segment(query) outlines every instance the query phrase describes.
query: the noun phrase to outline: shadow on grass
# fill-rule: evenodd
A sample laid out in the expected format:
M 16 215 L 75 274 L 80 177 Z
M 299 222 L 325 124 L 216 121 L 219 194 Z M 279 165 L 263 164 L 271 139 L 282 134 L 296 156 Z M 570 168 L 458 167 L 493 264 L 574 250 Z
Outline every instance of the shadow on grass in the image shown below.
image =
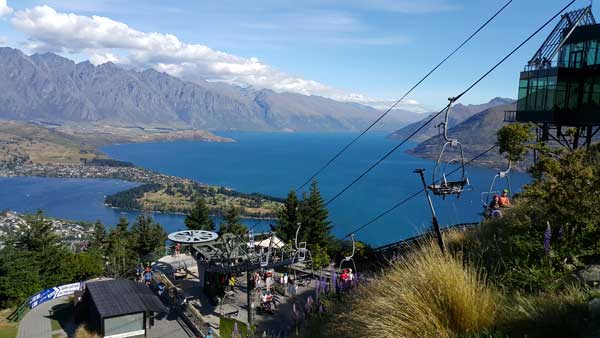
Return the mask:
M 74 307 L 72 302 L 66 302 L 53 306 L 50 313 L 47 317 L 51 320 L 51 327 L 52 331 L 61 330 L 61 329 L 70 337 L 75 334 L 76 327 L 74 321 Z

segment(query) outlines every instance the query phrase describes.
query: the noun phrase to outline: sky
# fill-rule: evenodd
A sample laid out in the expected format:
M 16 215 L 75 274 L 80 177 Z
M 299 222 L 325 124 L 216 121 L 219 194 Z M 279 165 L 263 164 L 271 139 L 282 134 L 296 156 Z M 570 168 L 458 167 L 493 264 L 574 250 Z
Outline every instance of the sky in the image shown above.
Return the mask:
M 110 61 L 125 67 L 139 69 L 152 68 L 189 81 L 221 81 L 238 85 L 329 97 L 334 99 L 364 103 L 383 108 L 398 98 L 504 4 L 507 0 L 278 0 L 182 0 L 178 1 L 148 0 L 0 0 L 0 45 L 18 48 L 28 54 L 54 52 L 77 61 L 89 60 L 96 65 Z M 567 0 L 514 0 L 503 13 L 401 104 L 401 108 L 422 112 L 440 108 L 447 103 L 447 98 L 458 94 L 561 8 Z M 460 100 L 465 104 L 484 103 L 495 97 L 516 98 L 519 73 L 552 29 L 550 25 L 490 76 Z M 588 6 L 590 1 L 577 0 L 572 9 Z

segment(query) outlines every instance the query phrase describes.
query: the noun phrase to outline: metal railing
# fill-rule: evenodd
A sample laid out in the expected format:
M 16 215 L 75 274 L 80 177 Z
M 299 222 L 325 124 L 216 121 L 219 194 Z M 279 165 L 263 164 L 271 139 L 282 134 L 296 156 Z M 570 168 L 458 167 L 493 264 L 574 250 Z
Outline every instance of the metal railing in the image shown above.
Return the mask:
M 198 337 L 205 337 L 210 326 L 197 309 L 191 304 L 187 302 L 183 294 L 182 290 L 175 286 L 167 276 L 160 272 L 155 272 L 153 280 L 155 284 L 162 283 L 165 285 L 165 292 L 161 295 L 161 299 L 177 312 L 180 317 L 189 329 Z M 213 337 L 217 338 L 220 336 L 213 331 Z
M 411 246 L 421 241 L 430 237 L 432 233 L 426 233 L 392 243 L 378 247 L 373 249 L 375 253 L 381 253 Z M 441 229 L 442 233 L 443 232 L 453 229 L 467 229 L 472 228 L 480 224 L 476 222 L 471 223 L 462 223 L 449 226 Z
M 516 122 L 516 117 L 517 111 L 504 111 L 504 122 L 513 123 L 511 122 Z

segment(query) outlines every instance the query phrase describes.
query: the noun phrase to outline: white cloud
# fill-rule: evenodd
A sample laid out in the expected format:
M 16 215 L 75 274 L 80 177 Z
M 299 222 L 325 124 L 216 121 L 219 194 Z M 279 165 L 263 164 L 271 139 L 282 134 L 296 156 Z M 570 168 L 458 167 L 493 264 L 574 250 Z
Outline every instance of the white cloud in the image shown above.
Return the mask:
M 0 0 L 0 17 L 6 16 L 11 14 L 13 10 L 12 9 L 12 8 L 8 6 L 7 1 L 8 0 Z
M 214 50 L 202 44 L 189 44 L 181 41 L 174 35 L 154 32 L 148 33 L 135 30 L 124 23 L 100 16 L 85 16 L 58 12 L 49 6 L 38 6 L 33 8 L 16 12 L 11 21 L 14 27 L 30 36 L 29 48 L 36 51 L 48 51 L 68 53 L 85 53 L 90 56 L 91 61 L 97 64 L 110 61 L 116 63 L 128 63 L 140 67 L 151 67 L 188 80 L 205 79 L 211 81 L 220 81 L 247 86 L 299 93 L 307 95 L 321 95 L 339 99 L 350 98 L 348 94 L 315 81 L 289 75 L 270 66 L 255 58 L 245 58 Z M 128 57 L 121 57 L 116 51 L 123 51 Z
M 143 32 L 133 29 L 124 23 L 100 16 L 86 16 L 59 12 L 48 6 L 38 6 L 33 8 L 17 11 L 11 21 L 12 25 L 29 36 L 28 48 L 41 53 L 46 51 L 87 55 L 92 63 L 99 64 L 110 62 L 140 68 L 152 67 L 157 70 L 181 78 L 192 81 L 201 79 L 211 81 L 220 81 L 237 85 L 271 89 L 278 92 L 290 92 L 308 95 L 319 95 L 338 100 L 369 104 L 377 101 L 359 94 L 353 94 L 298 76 L 290 75 L 262 62 L 256 58 L 245 58 L 212 49 L 205 45 L 185 43 L 174 35 L 155 32 Z M 342 26 L 347 23 L 345 18 L 335 17 L 333 21 L 337 21 Z

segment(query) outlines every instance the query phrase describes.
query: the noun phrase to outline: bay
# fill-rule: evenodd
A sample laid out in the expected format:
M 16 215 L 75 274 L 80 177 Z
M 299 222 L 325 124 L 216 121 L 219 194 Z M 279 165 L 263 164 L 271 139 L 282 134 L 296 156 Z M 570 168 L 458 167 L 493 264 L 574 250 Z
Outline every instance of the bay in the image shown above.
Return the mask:
M 144 212 L 132 210 L 123 210 L 107 207 L 103 204 L 105 196 L 137 186 L 138 183 L 112 179 L 75 179 L 36 177 L 0 177 L 0 210 L 9 210 L 31 214 L 35 213 L 40 209 L 46 216 L 74 221 L 101 222 L 110 228 L 117 224 L 121 217 L 126 217 L 131 224 L 142 214 L 150 216 L 164 227 L 167 232 L 172 232 L 185 229 L 184 222 L 184 215 L 155 212 Z M 244 219 L 241 221 L 249 226 L 255 225 L 255 221 L 250 219 Z M 259 222 L 259 227 L 264 228 L 268 227 L 269 220 L 264 220 Z M 217 225 L 223 220 L 217 217 L 212 217 Z
M 104 152 L 116 159 L 132 162 L 139 166 L 167 174 L 186 177 L 210 184 L 226 186 L 242 192 L 258 192 L 284 198 L 291 189 L 297 188 L 344 145 L 357 135 L 353 133 L 274 133 L 252 132 L 218 132 L 220 136 L 231 137 L 238 142 L 230 143 L 182 142 L 147 143 L 113 145 L 103 148 Z M 335 236 L 344 236 L 422 188 L 421 179 L 412 171 L 417 168 L 425 168 L 428 181 L 435 162 L 409 156 L 400 149 L 328 206 Z M 390 149 L 396 145 L 397 141 L 386 140 L 383 133 L 367 134 L 336 161 L 317 178 L 323 196 L 327 201 Z M 424 231 L 430 225 L 431 215 L 423 193 L 376 221 L 355 235 L 358 239 L 376 246 L 406 238 Z M 472 190 L 461 195 L 460 199 L 450 197 L 445 199 L 433 198 L 441 224 L 446 225 L 481 220 L 481 192 L 487 192 L 491 181 L 496 172 L 486 168 L 468 167 L 467 172 Z M 513 192 L 518 192 L 521 186 L 531 180 L 527 174 L 512 173 Z M 267 230 L 269 221 L 261 221 L 255 226 L 259 230 Z M 171 229 L 181 227 L 180 223 L 167 226 Z M 413 145 L 407 144 L 405 149 Z

